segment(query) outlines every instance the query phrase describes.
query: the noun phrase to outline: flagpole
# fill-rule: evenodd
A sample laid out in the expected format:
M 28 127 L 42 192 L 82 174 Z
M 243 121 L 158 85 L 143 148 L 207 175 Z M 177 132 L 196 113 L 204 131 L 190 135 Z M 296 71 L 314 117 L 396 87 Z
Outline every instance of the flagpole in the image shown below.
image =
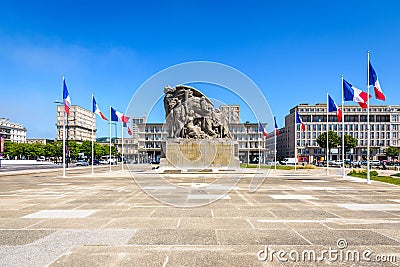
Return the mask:
M 329 104 L 328 93 L 327 91 L 326 98 L 327 102 L 326 119 L 326 131 L 327 129 L 326 136 L 326 163 L 327 167 L 326 171 L 326 175 L 329 175 L 329 121 L 328 123 L 329 119 L 328 106 Z
M 94 97 L 92 93 L 92 107 L 93 115 L 92 120 L 91 137 L 91 153 L 92 151 L 91 160 L 91 173 L 93 176 L 94 172 L 94 141 L 93 139 L 94 135 L 94 126 L 95 114 L 93 110 L 93 101 Z
M 344 122 L 345 118 L 344 107 L 344 93 L 343 82 L 344 78 L 342 74 L 342 76 L 342 96 L 342 119 L 341 117 L 342 123 L 342 177 L 345 178 L 345 143 L 344 137 L 345 139 L 344 132 Z
M 121 170 L 124 170 L 124 134 L 123 136 L 124 128 L 124 122 L 121 123 L 122 127 L 121 133 L 122 135 L 122 143 L 121 147 L 122 153 L 121 151 L 122 155 L 121 168 Z
M 275 128 L 274 143 L 274 168 L 276 171 L 277 155 L 277 148 L 276 150 L 277 142 L 277 128 Z M 275 118 L 275 124 L 276 122 L 276 116 Z
M 295 163 L 295 171 L 294 169 L 295 173 L 297 169 L 297 125 L 296 121 L 297 109 L 295 110 L 294 119 L 294 125 L 295 141 L 295 148 L 294 155 L 295 161 L 294 159 Z
M 367 140 L 367 184 L 371 184 L 370 177 L 370 120 L 369 116 L 370 112 L 370 100 L 369 96 L 370 96 L 369 76 L 369 69 L 370 53 L 368 50 L 367 55 L 367 61 L 368 59 L 367 66 L 367 135 L 368 133 Z
M 111 144 L 112 132 L 111 125 L 112 127 L 111 123 L 112 125 L 111 110 L 111 105 L 110 108 L 110 125 L 109 134 L 110 138 L 109 143 L 109 171 L 112 172 L 112 168 L 111 163 L 112 165 L 111 154 Z
M 66 176 L 65 162 L 66 150 L 66 142 L 65 138 L 66 134 L 65 120 L 66 116 L 65 107 L 64 105 L 63 118 L 63 141 L 62 139 L 63 145 L 63 153 L 62 157 L 63 165 L 63 171 L 62 178 L 65 178 Z

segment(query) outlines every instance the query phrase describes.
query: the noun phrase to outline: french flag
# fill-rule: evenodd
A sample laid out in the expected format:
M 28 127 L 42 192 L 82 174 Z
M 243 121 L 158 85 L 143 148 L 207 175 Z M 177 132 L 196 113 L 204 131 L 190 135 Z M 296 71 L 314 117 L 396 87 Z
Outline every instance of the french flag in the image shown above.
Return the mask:
M 123 123 L 123 127 L 127 127 L 127 130 L 128 134 L 132 136 L 133 134 L 130 128 L 127 124 L 128 123 Z
M 369 62 L 369 86 L 372 85 L 374 86 L 374 90 L 376 99 L 380 100 L 385 101 L 385 96 L 383 93 L 376 73 L 372 66 L 371 62 Z
M 69 115 L 69 113 L 71 105 L 71 101 L 69 93 L 66 84 L 64 76 L 63 78 L 63 100 L 65 111 L 68 117 Z
M 305 131 L 305 126 L 300 116 L 296 110 L 296 124 L 301 124 L 301 130 L 304 131 Z
M 361 108 L 366 108 L 368 107 L 367 102 L 368 98 L 371 98 L 371 95 L 369 95 L 365 92 L 355 87 L 349 83 L 347 81 L 343 80 L 343 89 L 344 101 L 351 101 L 358 102 Z
M 259 124 L 259 132 L 263 132 L 261 133 L 266 137 L 264 138 L 268 138 L 268 134 L 266 130 L 262 125 L 260 121 Z
M 341 122 L 342 116 L 342 111 L 337 105 L 332 98 L 328 95 L 328 112 L 336 112 L 338 118 L 338 122 Z
M 93 95 L 92 98 L 92 109 L 93 113 L 97 114 L 98 115 L 104 120 L 108 121 L 108 120 L 101 111 L 97 104 L 96 100 L 95 99 Z
M 129 117 L 126 116 L 120 112 L 111 107 L 111 121 L 121 122 L 124 123 L 128 123 L 129 121 Z
M 276 116 L 274 116 L 275 131 L 277 136 L 280 136 L 280 134 L 277 124 L 276 120 Z

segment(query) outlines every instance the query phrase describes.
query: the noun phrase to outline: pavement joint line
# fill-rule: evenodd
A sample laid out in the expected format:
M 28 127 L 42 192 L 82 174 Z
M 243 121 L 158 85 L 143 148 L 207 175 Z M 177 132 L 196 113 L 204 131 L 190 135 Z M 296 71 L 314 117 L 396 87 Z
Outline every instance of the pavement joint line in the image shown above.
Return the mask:
M 247 218 L 246 221 L 249 223 L 253 230 L 256 230 L 255 226 L 253 224 L 250 220 L 251 219 Z
M 104 228 L 115 220 L 115 218 L 113 218 L 110 220 L 102 226 L 101 225 L 100 229 L 104 229 Z
M 305 241 L 309 243 L 309 245 L 313 245 L 313 243 L 311 242 L 297 231 L 294 229 L 290 229 L 293 231 L 299 236 L 305 240 Z
M 251 202 L 246 198 L 237 190 L 235 190 L 239 196 L 240 197 L 250 206 L 254 206 L 254 203 Z
M 374 232 L 380 234 L 390 239 L 399 243 L 400 243 L 400 239 L 398 240 L 395 238 L 389 236 L 383 233 L 379 232 L 379 229 L 370 229 Z
M 162 267 L 166 267 L 168 263 L 169 259 L 169 257 L 167 254 Z
M 34 223 L 31 225 L 27 226 L 21 229 L 24 230 L 30 230 L 30 228 L 45 221 L 47 219 L 44 219 L 39 221 L 35 223 Z

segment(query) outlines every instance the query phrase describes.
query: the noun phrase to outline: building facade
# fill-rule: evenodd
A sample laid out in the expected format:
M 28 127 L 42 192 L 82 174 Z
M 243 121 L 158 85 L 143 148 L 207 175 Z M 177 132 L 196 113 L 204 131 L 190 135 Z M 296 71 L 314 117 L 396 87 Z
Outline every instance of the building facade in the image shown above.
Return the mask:
M 86 140 L 92 140 L 92 126 L 94 129 L 93 134 L 94 134 L 93 138 L 96 139 L 96 117 L 93 115 L 94 113 L 81 107 L 76 105 L 72 105 L 70 109 L 70 113 L 67 119 L 65 117 L 66 123 L 65 125 L 67 134 L 66 139 L 80 143 Z M 63 138 L 63 131 L 64 109 L 64 105 L 57 105 L 56 112 L 56 140 L 61 141 Z
M 30 144 L 39 143 L 45 145 L 53 142 L 55 141 L 51 139 L 39 138 L 30 138 L 29 140 L 28 138 L 26 142 Z
M 326 104 L 319 104 L 313 105 L 305 104 L 301 104 L 289 110 L 291 111 L 285 118 L 285 127 L 281 130 L 281 134 L 278 138 L 277 147 L 277 154 L 281 157 L 295 157 L 295 148 L 300 161 L 314 162 L 325 158 L 325 150 L 319 147 L 316 140 L 319 135 L 328 129 L 337 132 L 338 136 L 342 136 L 342 122 L 338 122 L 337 117 L 335 113 L 330 113 L 327 120 L 327 109 Z M 370 137 L 371 157 L 375 160 L 383 160 L 388 159 L 384 151 L 390 146 L 399 147 L 400 133 L 400 106 L 396 105 L 391 106 L 387 105 L 370 105 Z M 357 160 L 366 159 L 367 151 L 367 109 L 362 109 L 358 106 L 345 106 L 343 111 L 344 117 L 344 134 L 350 135 L 358 140 L 356 148 L 346 154 L 346 159 Z M 298 112 L 304 123 L 306 128 L 304 132 L 300 130 L 300 125 L 295 123 L 295 112 Z M 341 150 L 333 150 L 330 160 L 341 159 Z
M 7 118 L 0 118 L 0 135 L 5 139 L 3 140 L 19 143 L 25 143 L 26 141 L 26 129 L 22 124 L 18 123 L 12 122 Z
M 236 124 L 240 123 L 240 105 L 220 105 L 219 108 L 223 113 L 224 114 L 226 114 L 228 122 L 228 123 L 232 124 Z

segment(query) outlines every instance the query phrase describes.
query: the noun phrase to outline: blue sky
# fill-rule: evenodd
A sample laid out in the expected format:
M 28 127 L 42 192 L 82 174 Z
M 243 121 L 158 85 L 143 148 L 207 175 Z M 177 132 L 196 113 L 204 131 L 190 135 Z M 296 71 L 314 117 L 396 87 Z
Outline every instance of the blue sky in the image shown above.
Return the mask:
M 52 101 L 62 98 L 62 75 L 65 75 L 73 103 L 90 109 L 92 91 L 104 112 L 110 105 L 124 112 L 136 89 L 152 75 L 170 66 L 189 61 L 201 60 L 218 62 L 232 66 L 249 76 L 260 88 L 268 101 L 273 113 L 277 115 L 279 126 L 283 126 L 284 117 L 295 104 L 325 102 L 327 89 L 338 103 L 341 97 L 340 75 L 344 74 L 346 80 L 364 90 L 366 86 L 366 51 L 371 50 L 371 59 L 387 99 L 386 104 L 398 104 L 400 45 L 400 2 L 392 1 L 190 1 L 42 1 L 0 1 L 0 116 L 23 123 L 27 130 L 28 138 L 55 138 L 55 106 Z M 108 136 L 107 124 L 98 120 L 99 136 Z M 382 104 L 376 100 L 372 100 L 371 104 Z

